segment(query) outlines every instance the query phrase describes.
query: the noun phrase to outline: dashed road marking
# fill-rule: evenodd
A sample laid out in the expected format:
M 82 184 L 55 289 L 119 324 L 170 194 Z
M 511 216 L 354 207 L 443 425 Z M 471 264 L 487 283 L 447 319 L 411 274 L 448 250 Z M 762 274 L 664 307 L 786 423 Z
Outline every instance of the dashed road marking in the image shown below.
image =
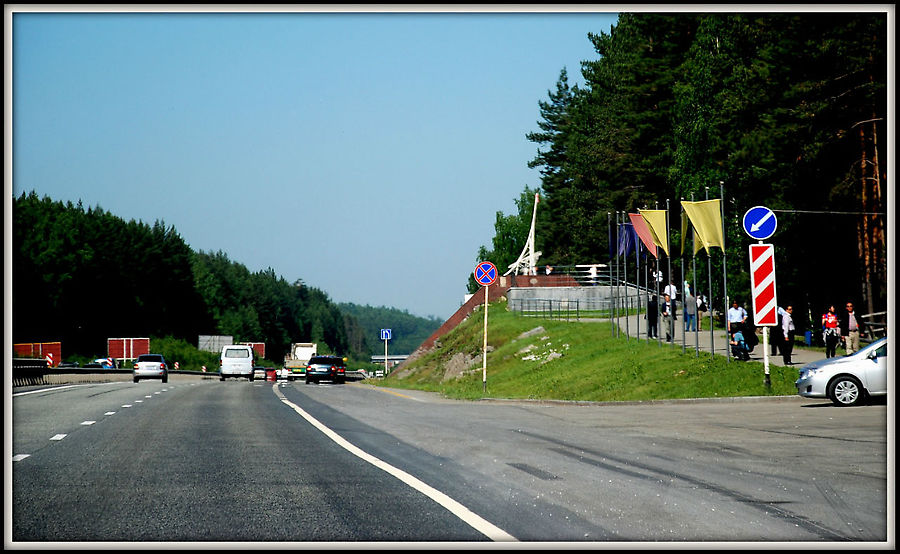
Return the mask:
M 68 434 L 57 434 L 50 438 L 49 440 L 54 441 L 59 441 L 64 439 L 67 435 Z
M 28 457 L 30 457 L 30 454 L 19 454 L 21 455 L 17 455 L 13 456 L 12 461 L 14 462 L 18 462 L 23 460 Z
M 127 405 L 123 405 L 120 407 L 125 408 L 130 408 L 133 406 L 130 404 L 125 404 Z
M 92 425 L 96 423 L 96 421 L 88 420 L 81 422 L 81 425 Z
M 115 411 L 109 411 L 104 414 L 104 415 L 108 416 L 112 415 L 116 413 Z

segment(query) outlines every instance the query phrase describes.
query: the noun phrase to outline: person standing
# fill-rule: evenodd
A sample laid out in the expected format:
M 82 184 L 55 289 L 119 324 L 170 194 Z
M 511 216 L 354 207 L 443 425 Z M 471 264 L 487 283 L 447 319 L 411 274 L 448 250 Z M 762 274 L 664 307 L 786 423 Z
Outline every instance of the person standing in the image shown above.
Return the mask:
M 702 331 L 702 322 L 708 309 L 706 297 L 702 294 L 698 294 L 696 298 L 697 298 L 697 327 L 698 331 Z
M 835 312 L 835 308 L 832 304 L 826 313 L 822 315 L 823 339 L 826 346 L 826 358 L 835 357 L 836 353 L 836 347 L 840 339 L 840 331 L 838 318 Z
M 853 303 L 849 302 L 846 305 L 846 310 L 839 319 L 839 323 L 840 333 L 846 349 L 846 355 L 849 355 L 859 350 L 859 344 L 860 333 L 864 326 L 862 320 L 855 315 Z
M 795 332 L 795 327 L 792 318 L 792 306 L 788 304 L 782 317 L 782 328 L 781 326 L 783 341 L 781 347 L 784 363 L 784 365 L 792 365 L 791 358 L 793 347 Z
M 777 325 L 772 330 L 770 337 L 770 342 L 771 356 L 778 356 L 779 347 L 783 341 L 783 333 L 781 332 L 785 310 L 779 306 L 776 308 L 777 314 Z
M 648 301 L 647 314 L 646 316 L 648 324 L 648 338 L 658 338 L 658 327 L 657 329 L 659 314 L 659 307 L 657 295 L 653 295 L 651 299 Z
M 746 321 L 747 317 L 747 312 L 741 307 L 736 299 L 732 303 L 732 307 L 728 309 L 727 314 L 728 331 L 731 336 L 740 328 L 741 328 Z
M 674 316 L 672 310 L 672 301 L 669 295 L 667 293 L 664 297 L 664 303 L 661 309 L 661 313 L 666 332 L 666 342 L 671 342 L 674 331 Z
M 687 331 L 696 331 L 697 304 L 696 299 L 688 293 L 686 288 L 684 300 L 684 307 L 685 329 Z
M 673 301 L 677 300 L 677 293 L 678 293 L 676 284 L 675 284 L 674 280 L 671 280 L 669 285 L 665 286 L 664 293 L 668 295 Z

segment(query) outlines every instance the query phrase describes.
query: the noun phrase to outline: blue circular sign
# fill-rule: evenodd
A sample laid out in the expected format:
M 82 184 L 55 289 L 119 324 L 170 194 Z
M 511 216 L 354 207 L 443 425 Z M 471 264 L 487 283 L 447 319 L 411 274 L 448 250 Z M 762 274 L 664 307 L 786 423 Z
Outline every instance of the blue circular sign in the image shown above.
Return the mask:
M 743 218 L 743 227 L 745 232 L 752 238 L 758 240 L 763 240 L 767 239 L 773 235 L 777 227 L 777 218 L 772 210 L 763 206 L 756 206 L 747 210 Z
M 481 285 L 488 286 L 497 281 L 498 273 L 496 266 L 492 263 L 487 261 L 478 264 L 475 269 L 474 274 L 475 280 Z

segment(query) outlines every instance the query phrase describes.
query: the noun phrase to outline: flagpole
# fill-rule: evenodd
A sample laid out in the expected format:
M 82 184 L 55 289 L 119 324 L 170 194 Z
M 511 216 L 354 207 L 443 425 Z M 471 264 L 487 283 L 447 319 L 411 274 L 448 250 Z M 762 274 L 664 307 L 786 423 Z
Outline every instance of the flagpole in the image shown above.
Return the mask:
M 647 343 L 649 346 L 649 341 L 650 337 L 649 332 L 649 318 L 650 320 L 649 308 L 650 292 L 651 290 L 649 284 L 649 255 L 647 261 L 644 265 L 645 273 L 645 285 L 647 290 L 646 311 L 646 316 L 648 321 L 647 328 Z
M 720 195 L 721 219 L 723 227 L 723 238 L 722 242 L 723 260 L 723 289 L 726 300 L 726 307 L 727 305 L 727 261 L 725 245 L 724 223 L 725 219 L 724 208 L 725 203 L 724 198 L 724 182 L 720 180 Z M 731 361 L 729 341 L 726 345 L 726 352 L 728 363 Z M 727 306 L 726 308 L 726 322 L 727 320 Z
M 669 204 L 669 198 L 666 201 L 666 232 L 667 244 L 669 248 L 669 252 L 667 252 L 667 268 L 668 278 L 670 282 L 673 281 L 671 265 L 671 244 L 669 218 L 670 207 Z M 674 348 L 675 340 L 675 312 L 672 308 L 673 306 L 677 306 L 677 302 L 675 298 L 671 298 L 672 304 L 670 307 L 670 316 L 671 328 L 670 330 L 672 342 L 672 348 Z
M 619 212 L 616 210 L 616 238 L 617 236 L 616 245 L 616 281 L 615 288 L 616 292 L 615 299 L 615 309 L 614 307 L 616 323 L 616 337 L 618 338 L 620 333 L 619 324 L 619 257 L 619 253 L 621 242 L 619 220 Z
M 696 319 L 694 327 L 695 337 L 696 357 L 699 357 L 699 324 L 701 315 L 699 310 L 698 291 L 699 290 L 696 273 L 696 233 L 693 224 L 691 224 L 691 231 L 692 241 L 691 245 L 692 249 L 692 270 L 693 276 L 692 280 L 694 288 L 694 300 L 697 307 L 695 319 Z M 691 202 L 694 202 L 694 194 L 692 191 L 691 196 Z
M 622 223 L 623 245 L 623 268 L 624 294 L 624 309 L 626 328 L 626 342 L 630 341 L 630 294 L 627 283 L 627 271 L 628 255 L 627 248 L 629 244 L 630 237 L 628 234 L 625 221 L 626 217 L 626 212 L 622 210 Z
M 682 305 L 682 351 L 683 355 L 686 351 L 686 316 L 687 310 L 686 306 L 687 298 L 687 292 L 684 288 L 684 261 L 683 248 L 680 248 L 679 257 L 681 272 L 681 286 L 683 287 L 682 296 L 683 300 Z M 684 215 L 683 209 L 680 214 L 680 219 L 683 219 Z M 684 237 L 682 237 L 681 244 L 684 244 Z
M 609 316 L 611 321 L 613 312 L 612 308 L 614 296 L 612 273 L 613 269 L 613 254 L 615 251 L 612 236 L 611 213 L 608 211 L 608 230 L 610 254 L 610 262 L 608 266 L 609 282 L 608 290 L 610 302 L 609 307 L 610 307 Z M 615 328 L 611 325 L 611 330 L 612 336 L 615 336 Z
M 634 224 L 632 220 L 632 237 L 635 243 L 636 265 L 636 284 L 635 282 L 637 312 L 636 321 L 636 338 L 639 342 L 640 336 L 641 303 L 640 298 L 640 251 L 641 243 L 634 227 Z M 631 222 L 631 218 L 629 214 L 629 219 Z
M 713 302 L 713 292 L 712 285 L 713 287 L 711 264 L 711 254 L 709 249 L 707 246 L 708 274 L 709 302 L 708 308 L 710 315 L 710 332 L 711 358 L 714 358 L 714 333 Z M 706 200 L 708 200 L 709 187 L 706 185 Z

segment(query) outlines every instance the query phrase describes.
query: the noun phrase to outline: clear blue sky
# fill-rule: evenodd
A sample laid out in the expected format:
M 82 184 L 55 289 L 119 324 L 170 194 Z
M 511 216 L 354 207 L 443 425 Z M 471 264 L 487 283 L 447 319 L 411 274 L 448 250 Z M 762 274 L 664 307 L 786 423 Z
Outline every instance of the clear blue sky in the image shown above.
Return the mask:
M 449 317 L 461 305 L 479 246 L 490 245 L 496 211 L 511 213 L 524 186 L 540 186 L 539 172 L 526 167 L 539 146 L 526 140 L 526 133 L 538 130 L 539 101 L 546 100 L 564 66 L 573 85 L 583 83 L 579 62 L 597 57 L 586 34 L 608 32 L 618 17 L 612 13 L 468 13 L 464 14 L 242 13 L 13 13 L 13 195 L 34 190 L 38 195 L 100 207 L 127 220 L 162 221 L 175 228 L 195 251 L 223 252 L 253 272 L 271 267 L 277 275 L 321 289 L 334 301 L 400 308 L 421 316 Z

